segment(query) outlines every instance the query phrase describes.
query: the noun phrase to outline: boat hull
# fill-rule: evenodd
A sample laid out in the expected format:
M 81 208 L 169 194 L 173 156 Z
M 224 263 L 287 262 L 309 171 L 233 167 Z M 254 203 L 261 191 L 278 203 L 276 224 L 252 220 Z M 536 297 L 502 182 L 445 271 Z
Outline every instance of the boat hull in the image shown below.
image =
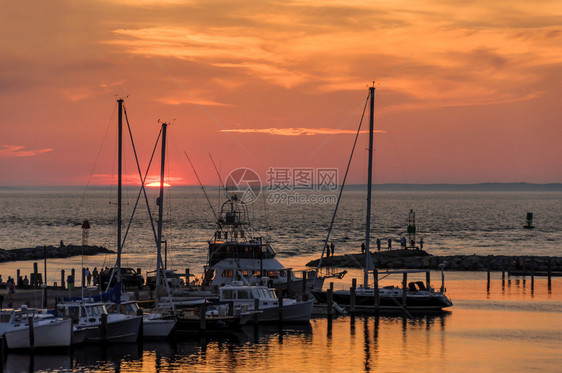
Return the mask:
M 379 310 L 397 311 L 405 309 L 412 311 L 438 311 L 452 306 L 452 302 L 442 293 L 428 293 L 414 294 L 407 293 L 405 308 L 402 303 L 403 301 L 402 294 L 393 294 L 379 293 L 380 305 Z M 372 291 L 363 293 L 358 292 L 355 297 L 355 304 L 358 308 L 365 309 L 369 308 L 374 310 L 374 295 Z M 349 307 L 351 303 L 350 301 L 351 297 L 349 291 L 335 291 L 332 298 L 334 302 L 342 306 Z M 314 297 L 321 303 L 327 303 L 327 292 L 313 291 Z
M 143 321 L 143 338 L 165 338 L 169 336 L 174 328 L 176 324 L 176 319 L 155 319 L 145 318 Z
M 142 316 L 129 316 L 118 314 L 109 314 L 108 317 L 106 330 L 104 330 L 103 325 L 100 323 L 97 328 L 90 328 L 86 338 L 86 342 L 99 342 L 122 343 L 133 343 L 137 341 L 141 323 Z
M 33 344 L 31 346 L 29 326 L 24 325 L 5 332 L 5 337 L 8 349 L 50 348 L 70 347 L 72 338 L 72 324 L 70 319 L 58 319 L 54 320 L 45 321 L 33 324 Z
M 308 323 L 311 317 L 314 303 L 313 299 L 310 300 L 301 302 L 295 302 L 291 304 L 284 304 L 282 308 L 277 307 L 261 308 L 257 314 L 257 321 L 260 323 L 272 323 L 281 321 L 285 323 Z M 250 323 L 254 322 L 254 318 L 250 318 L 248 322 Z

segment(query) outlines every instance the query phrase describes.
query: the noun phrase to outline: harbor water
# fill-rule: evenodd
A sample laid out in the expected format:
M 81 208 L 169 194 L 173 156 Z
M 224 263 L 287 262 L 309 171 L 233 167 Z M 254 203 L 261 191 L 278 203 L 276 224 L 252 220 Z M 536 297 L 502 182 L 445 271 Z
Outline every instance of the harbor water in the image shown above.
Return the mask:
M 559 371 L 562 361 L 559 348 L 562 343 L 562 278 L 555 276 L 549 289 L 545 277 L 502 277 L 502 273 L 492 273 L 489 288 L 484 272 L 446 272 L 445 286 L 454 306 L 442 314 L 420 316 L 396 315 L 337 317 L 330 322 L 326 317 L 314 318 L 308 325 L 294 325 L 249 327 L 233 334 L 183 337 L 167 342 L 146 342 L 142 344 L 98 346 L 87 345 L 67 351 L 46 354 L 8 353 L 3 363 L 4 372 L 36 371 L 137 372 L 142 371 L 239 372 L 288 371 L 294 372 L 429 371 Z M 401 236 L 407 236 L 408 211 L 416 211 L 416 222 L 426 250 L 433 255 L 473 254 L 492 255 L 534 255 L 559 256 L 562 239 L 562 194 L 557 192 L 528 193 L 518 192 L 375 192 L 372 236 L 385 242 L 390 238 L 395 246 Z M 90 220 L 89 244 L 115 248 L 114 196 L 106 189 L 89 191 L 43 190 L 4 190 L 0 192 L 0 248 L 7 249 L 82 242 L 82 220 Z M 259 200 L 249 209 L 256 229 L 269 238 L 283 265 L 302 270 L 306 262 L 319 256 L 334 205 L 272 204 Z M 170 189 L 166 195 L 165 237 L 168 242 L 168 267 L 199 274 L 206 259 L 206 242 L 214 232 L 214 216 L 202 193 L 194 189 L 176 190 Z M 364 238 L 364 194 L 359 192 L 345 193 L 331 239 L 336 245 L 336 254 L 357 253 Z M 145 207 L 139 207 L 126 242 L 123 261 L 125 266 L 147 270 L 154 269 L 155 245 Z M 84 258 L 48 259 L 47 264 L 47 282 L 60 281 L 60 270 L 80 269 L 82 262 L 90 269 L 113 265 L 114 255 L 99 255 Z M 32 271 L 33 262 L 0 263 L 0 274 L 5 279 L 20 269 L 23 275 Z M 355 277 L 361 283 L 363 276 L 361 270 L 352 270 L 341 280 L 334 281 L 335 289 L 348 288 Z M 523 229 L 527 212 L 534 212 L 536 229 Z M 126 210 L 132 212 L 137 193 L 131 190 L 127 195 Z M 441 272 L 435 271 L 430 274 L 433 286 L 441 287 Z M 398 284 L 401 279 L 388 276 L 381 284 Z M 155 212 L 154 196 L 150 195 L 151 209 Z M 217 209 L 216 194 L 212 206 Z

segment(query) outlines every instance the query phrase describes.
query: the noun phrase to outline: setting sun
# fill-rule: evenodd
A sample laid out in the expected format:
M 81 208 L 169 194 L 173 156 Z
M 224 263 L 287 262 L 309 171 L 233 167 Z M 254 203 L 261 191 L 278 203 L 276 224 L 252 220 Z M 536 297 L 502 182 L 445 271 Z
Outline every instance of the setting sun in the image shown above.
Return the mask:
M 160 187 L 160 182 L 152 182 L 145 185 L 148 187 Z M 163 186 L 166 187 L 171 187 L 170 183 L 164 182 Z

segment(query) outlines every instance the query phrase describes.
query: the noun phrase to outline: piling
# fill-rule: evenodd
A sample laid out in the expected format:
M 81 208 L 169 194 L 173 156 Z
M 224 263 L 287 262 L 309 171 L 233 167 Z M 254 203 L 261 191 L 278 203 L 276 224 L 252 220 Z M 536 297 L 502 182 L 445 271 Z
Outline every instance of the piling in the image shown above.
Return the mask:
M 105 342 L 107 339 L 107 314 L 103 313 L 100 318 L 101 323 L 100 325 L 102 337 L 102 338 Z
M 291 292 L 292 276 L 292 271 L 291 269 L 287 269 L 287 293 L 286 293 L 289 298 L 291 296 Z
M 200 312 L 200 329 L 201 331 L 205 331 L 206 329 L 206 317 L 207 305 L 208 304 L 204 303 L 201 305 Z
M 488 264 L 487 271 L 487 291 L 489 294 L 490 288 L 490 268 Z
M 73 267 L 71 271 L 72 282 L 75 287 L 75 270 Z
M 21 278 L 20 269 L 17 269 L 16 280 L 15 278 L 16 284 L 19 287 L 21 284 Z
M 137 338 L 137 342 L 142 342 L 143 338 L 144 338 L 143 331 L 143 322 L 144 324 L 143 312 L 141 308 L 137 309 L 137 316 L 140 316 L 140 327 L 139 332 Z
M 228 315 L 230 316 L 234 316 L 234 303 L 233 301 L 229 301 L 228 306 Z
M 34 332 L 33 317 L 31 316 L 28 317 L 29 331 L 29 345 L 30 349 L 33 349 L 34 347 Z
M 185 269 L 186 279 L 186 287 L 189 287 L 190 285 L 190 269 L 188 268 Z
M 306 284 L 307 280 L 307 273 L 304 269 L 302 275 L 302 299 L 303 301 L 307 301 L 308 299 L 307 288 Z
M 330 286 L 327 292 L 327 310 L 328 320 L 332 321 L 331 320 L 332 318 L 333 300 L 333 291 L 334 283 L 332 282 L 330 282 Z
M 403 285 L 402 302 L 402 306 L 405 308 L 407 308 L 407 273 L 403 273 Z
M 283 322 L 283 297 L 281 296 L 278 300 L 278 304 L 279 306 L 278 311 L 278 315 L 279 319 L 278 320 L 280 324 Z
M 428 271 L 430 270 L 426 271 L 426 287 L 429 291 L 430 287 L 430 271 Z
M 534 290 L 534 264 L 532 260 L 530 264 L 531 268 L 531 292 L 535 291 Z
M 61 289 L 64 290 L 65 288 L 65 270 L 63 270 L 65 269 L 61 270 Z
M 380 308 L 380 294 L 379 289 L 378 274 L 378 270 L 374 268 L 373 272 L 374 280 L 374 289 L 373 287 L 374 295 L 374 307 L 375 313 L 378 313 Z
M 551 264 L 552 258 L 550 258 L 548 259 L 548 263 L 547 272 L 548 270 L 547 277 L 548 275 L 547 281 L 547 285 L 549 292 L 551 289 L 551 275 L 552 277 Z
M 352 316 L 355 315 L 356 309 L 356 298 L 355 300 L 356 292 L 357 281 L 354 277 L 352 280 L 352 286 L 350 289 L 350 313 Z
M 259 316 L 260 302 L 258 298 L 255 298 L 254 301 L 254 312 L 255 310 L 254 317 L 254 323 L 257 325 L 259 321 Z

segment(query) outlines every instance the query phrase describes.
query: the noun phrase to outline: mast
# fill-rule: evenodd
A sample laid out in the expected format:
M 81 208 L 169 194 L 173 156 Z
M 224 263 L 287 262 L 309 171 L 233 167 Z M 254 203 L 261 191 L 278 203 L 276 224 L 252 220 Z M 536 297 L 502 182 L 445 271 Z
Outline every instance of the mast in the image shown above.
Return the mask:
M 117 261 L 116 265 L 117 269 L 117 283 L 121 284 L 121 270 L 120 272 L 121 264 L 122 240 L 121 236 L 122 234 L 122 164 L 122 145 L 123 141 L 122 134 L 122 127 L 123 99 L 118 99 L 118 144 L 118 200 L 117 223 L 117 244 L 118 246 Z
M 162 278 L 162 260 L 161 256 L 162 236 L 163 205 L 164 186 L 165 166 L 166 138 L 167 127 L 168 123 L 162 123 L 161 164 L 160 183 L 160 187 L 158 201 L 158 205 L 159 209 L 158 214 L 157 241 L 157 275 L 156 284 L 157 290 L 156 294 L 158 294 L 158 288 L 161 284 Z
M 364 277 L 364 288 L 368 288 L 368 270 L 372 265 L 367 261 L 371 260 L 370 253 L 370 241 L 371 207 L 372 178 L 373 164 L 373 158 L 374 112 L 374 101 L 375 87 L 373 86 L 369 88 L 370 94 L 370 109 L 369 132 L 368 168 L 368 181 L 367 198 L 366 221 L 365 254 Z

